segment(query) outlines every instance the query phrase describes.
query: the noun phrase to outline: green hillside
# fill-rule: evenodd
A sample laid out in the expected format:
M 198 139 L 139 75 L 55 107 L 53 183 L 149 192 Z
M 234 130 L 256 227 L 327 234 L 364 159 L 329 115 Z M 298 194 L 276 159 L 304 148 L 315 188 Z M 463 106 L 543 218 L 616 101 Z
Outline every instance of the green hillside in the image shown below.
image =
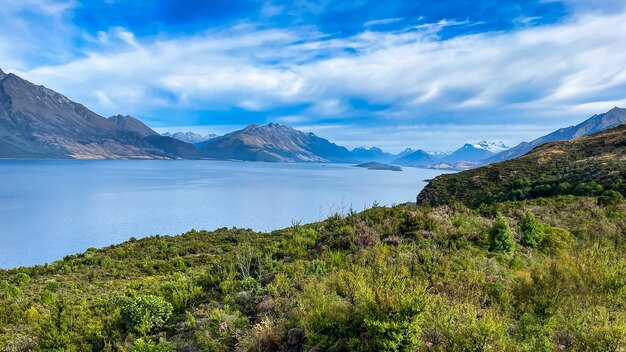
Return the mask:
M 153 237 L 70 256 L 49 265 L 0 272 L 0 351 L 378 351 L 616 351 L 626 349 L 626 206 L 622 203 L 606 204 L 593 197 L 569 197 L 502 203 L 476 211 L 459 205 L 432 208 L 417 206 L 375 207 L 362 213 L 333 216 L 324 222 L 267 233 L 238 229 L 220 229 L 214 232 L 194 231 L 175 237 Z
M 436 178 L 424 188 L 417 198 L 420 202 L 431 205 L 446 204 L 456 201 L 460 201 L 469 206 L 476 207 L 483 203 L 491 203 L 500 201 L 529 199 L 569 194 L 580 195 L 600 195 L 606 192 L 608 197 L 616 197 L 615 191 L 626 195 L 626 124 L 603 132 L 569 141 L 548 143 L 536 148 L 526 155 L 518 158 L 459 173 L 442 175 Z

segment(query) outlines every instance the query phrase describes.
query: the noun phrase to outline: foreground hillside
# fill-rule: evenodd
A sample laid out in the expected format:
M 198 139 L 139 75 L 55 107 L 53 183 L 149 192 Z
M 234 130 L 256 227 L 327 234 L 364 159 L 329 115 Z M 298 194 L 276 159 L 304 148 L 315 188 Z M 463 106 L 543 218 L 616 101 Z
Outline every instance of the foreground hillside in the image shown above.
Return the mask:
M 436 178 L 423 189 L 418 198 L 420 202 L 433 205 L 460 201 L 473 207 L 496 201 L 517 200 L 566 194 L 583 195 L 600 195 L 606 192 L 608 196 L 615 195 L 615 191 L 626 195 L 626 124 L 596 134 L 568 141 L 547 143 L 534 149 L 529 153 L 518 158 L 459 173 L 442 175 Z
M 0 351 L 177 351 L 617 351 L 626 349 L 626 205 L 617 198 L 609 202 L 601 198 L 568 196 L 558 198 L 498 203 L 474 211 L 459 204 L 432 208 L 417 206 L 376 207 L 359 214 L 336 215 L 322 222 L 264 234 L 242 229 L 220 229 L 214 232 L 194 231 L 175 237 L 153 237 L 70 256 L 46 266 L 0 271 Z

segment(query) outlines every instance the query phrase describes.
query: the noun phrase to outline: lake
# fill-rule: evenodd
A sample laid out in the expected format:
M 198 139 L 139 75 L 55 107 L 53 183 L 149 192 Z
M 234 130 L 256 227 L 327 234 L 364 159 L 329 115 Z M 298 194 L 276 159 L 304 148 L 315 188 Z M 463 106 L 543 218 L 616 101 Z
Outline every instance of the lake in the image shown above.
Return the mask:
M 64 160 L 32 161 L 0 160 L 0 269 L 26 265 L 43 264 L 92 247 L 101 247 L 125 241 L 134 236 L 138 238 L 155 234 L 174 235 L 193 229 L 211 230 L 222 227 L 251 228 L 258 231 L 268 231 L 290 226 L 294 220 L 306 223 L 320 220 L 334 212 L 347 212 L 350 207 L 359 211 L 371 206 L 375 200 L 383 206 L 413 201 L 425 184 L 424 180 L 435 177 L 442 171 L 405 167 L 403 172 L 368 170 L 343 164 L 279 163 L 203 161 L 162 161 Z

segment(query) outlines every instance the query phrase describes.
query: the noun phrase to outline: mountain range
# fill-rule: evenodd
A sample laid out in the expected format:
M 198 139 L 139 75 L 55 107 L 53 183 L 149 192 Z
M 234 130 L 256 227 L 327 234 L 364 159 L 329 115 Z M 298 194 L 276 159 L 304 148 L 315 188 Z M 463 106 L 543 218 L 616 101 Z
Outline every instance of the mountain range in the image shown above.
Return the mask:
M 536 147 L 551 141 L 567 140 L 599 132 L 626 122 L 626 109 L 615 108 L 603 114 L 595 115 L 578 125 L 560 129 L 547 135 L 509 149 L 501 142 L 496 143 L 484 141 L 465 145 L 451 153 L 433 153 L 409 148 L 396 155 L 388 153 L 377 147 L 361 147 L 350 150 L 310 133 L 299 131 L 285 125 L 273 123 L 264 126 L 252 125 L 219 137 L 213 134 L 204 136 L 190 132 L 167 133 L 160 135 L 135 117 L 124 115 L 117 115 L 105 118 L 60 94 L 43 86 L 33 84 L 13 74 L 7 74 L 0 70 L 0 158 L 155 159 L 229 159 L 251 161 L 294 162 L 332 162 L 349 163 L 378 162 L 409 166 L 454 169 L 465 169 L 510 159 L 527 153 Z
M 385 163 L 393 160 L 399 157 L 396 155 L 388 153 L 377 147 L 366 148 L 364 147 L 360 147 L 358 148 L 354 148 L 351 152 L 352 156 L 359 162 L 364 162 L 373 161 Z
M 476 162 L 494 155 L 498 152 L 509 149 L 508 147 L 501 142 L 496 143 L 492 142 L 482 141 L 474 144 L 466 144 L 449 155 L 441 159 L 442 162 L 449 163 L 457 163 L 462 161 L 469 162 Z
M 494 155 L 498 152 L 509 148 L 501 142 L 492 142 L 482 141 L 474 144 L 466 144 L 460 148 L 452 152 L 427 152 L 423 150 L 412 150 L 408 149 L 410 152 L 397 157 L 391 163 L 405 166 L 426 167 L 449 169 L 463 169 L 477 165 L 477 162 Z

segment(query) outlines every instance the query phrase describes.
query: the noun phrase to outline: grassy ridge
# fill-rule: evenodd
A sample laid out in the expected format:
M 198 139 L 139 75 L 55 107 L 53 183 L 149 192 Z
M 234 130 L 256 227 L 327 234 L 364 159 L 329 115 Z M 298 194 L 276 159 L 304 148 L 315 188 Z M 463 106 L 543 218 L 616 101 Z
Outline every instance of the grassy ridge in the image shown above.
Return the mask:
M 436 178 L 424 188 L 418 197 L 419 201 L 425 204 L 436 205 L 459 201 L 474 208 L 481 204 L 512 200 L 519 200 L 568 194 L 583 195 L 600 195 L 606 191 L 614 191 L 626 196 L 626 124 L 594 135 L 569 141 L 548 143 L 536 148 L 528 154 L 518 158 L 459 173 L 442 175 Z M 616 197 L 615 193 L 609 192 L 608 197 Z
M 458 204 L 433 208 L 418 206 L 376 207 L 358 214 L 336 215 L 322 222 L 263 234 L 241 229 L 221 229 L 214 232 L 194 231 L 175 237 L 153 237 L 70 256 L 49 265 L 0 272 L 0 351 L 46 350 L 67 351 L 112 351 L 414 351 L 486 351 L 623 350 L 626 346 L 626 237 L 626 207 L 621 201 L 608 204 L 595 197 L 569 197 L 498 203 L 475 211 Z M 498 235 L 512 235 L 512 247 L 493 247 Z M 528 225 L 543 235 L 524 245 Z M 536 220 L 522 227 L 528 212 L 534 214 Z

